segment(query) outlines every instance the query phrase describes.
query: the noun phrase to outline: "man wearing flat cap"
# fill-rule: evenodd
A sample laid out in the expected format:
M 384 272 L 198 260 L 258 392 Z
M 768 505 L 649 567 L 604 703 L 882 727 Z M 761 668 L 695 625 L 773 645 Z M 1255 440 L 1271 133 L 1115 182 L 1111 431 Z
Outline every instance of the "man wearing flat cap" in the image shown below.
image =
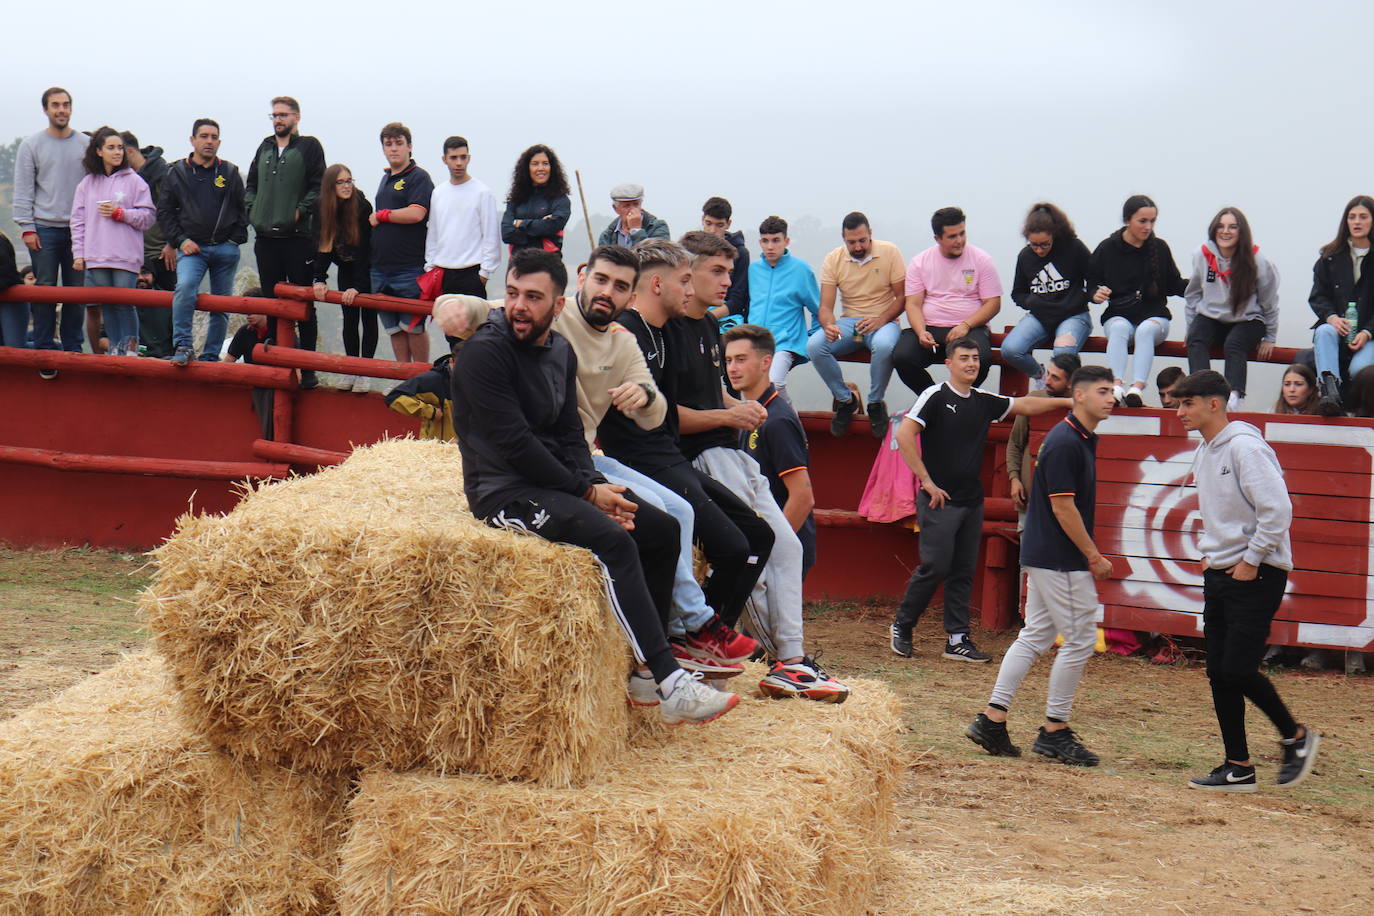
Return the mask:
M 598 245 L 616 245 L 629 248 L 646 238 L 671 238 L 668 224 L 642 208 L 644 193 L 643 185 L 627 182 L 615 186 L 611 191 L 612 207 L 619 216 L 600 234 Z

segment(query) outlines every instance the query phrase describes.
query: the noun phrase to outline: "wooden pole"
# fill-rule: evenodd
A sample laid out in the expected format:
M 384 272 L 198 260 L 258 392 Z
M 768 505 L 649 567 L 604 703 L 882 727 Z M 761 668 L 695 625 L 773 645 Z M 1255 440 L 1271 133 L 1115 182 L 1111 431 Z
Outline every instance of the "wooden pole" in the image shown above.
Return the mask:
M 575 170 L 575 175 L 578 187 L 581 204 L 584 216 L 584 225 L 586 229 L 588 237 L 590 249 L 594 249 L 596 246 L 589 220 L 589 214 L 585 198 L 582 181 L 580 175 L 580 170 Z

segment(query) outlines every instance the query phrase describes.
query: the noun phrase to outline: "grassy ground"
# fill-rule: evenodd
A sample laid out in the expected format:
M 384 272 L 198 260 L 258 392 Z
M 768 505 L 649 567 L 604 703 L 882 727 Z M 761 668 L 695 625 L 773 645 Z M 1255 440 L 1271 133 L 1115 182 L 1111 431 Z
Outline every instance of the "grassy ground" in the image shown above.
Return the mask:
M 887 650 L 885 633 L 892 609 L 880 603 L 814 605 L 808 609 L 808 641 L 835 675 L 882 679 L 905 699 L 909 768 L 898 799 L 897 853 L 880 913 L 1180 913 L 1368 912 L 1374 885 L 1368 865 L 1374 853 L 1374 679 L 1280 671 L 1272 674 L 1298 719 L 1316 724 L 1325 737 L 1317 772 L 1302 786 L 1283 793 L 1272 785 L 1277 753 L 1268 722 L 1251 712 L 1251 741 L 1263 786 L 1255 795 L 1217 797 L 1184 789 L 1187 778 L 1217 765 L 1221 755 L 1204 674 L 1197 666 L 1155 666 L 1141 660 L 1098 655 L 1088 667 L 1075 709 L 1074 728 L 1103 759 L 1098 769 L 1075 769 L 1038 758 L 1029 751 L 1044 698 L 1047 661 L 1032 671 L 1012 713 L 1012 737 L 1027 753 L 1020 759 L 989 758 L 961 736 L 967 721 L 983 706 L 996 667 L 941 660 L 936 614 L 916 630 L 916 658 L 899 659 Z M 148 576 L 143 557 L 96 551 L 29 552 L 0 549 L 0 719 L 69 685 L 147 643 L 131 601 Z M 999 658 L 1015 634 L 979 633 L 979 644 Z

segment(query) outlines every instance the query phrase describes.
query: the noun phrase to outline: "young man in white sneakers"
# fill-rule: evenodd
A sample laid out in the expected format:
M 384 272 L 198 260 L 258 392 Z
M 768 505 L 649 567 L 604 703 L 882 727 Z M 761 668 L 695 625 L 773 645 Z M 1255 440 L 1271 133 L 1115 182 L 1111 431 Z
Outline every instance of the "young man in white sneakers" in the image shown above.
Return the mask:
M 1281 466 L 1259 430 L 1246 422 L 1228 420 L 1226 405 L 1232 390 L 1222 374 L 1204 369 L 1174 384 L 1173 393 L 1179 402 L 1178 415 L 1185 428 L 1203 436 L 1192 467 L 1202 521 L 1200 541 L 1204 584 L 1203 616 L 1207 671 L 1226 759 L 1208 774 L 1190 779 L 1189 788 L 1220 792 L 1253 792 L 1256 788 L 1255 769 L 1249 755 L 1244 718 L 1246 698 L 1262 710 L 1280 732 L 1282 758 L 1277 785 L 1295 786 L 1310 773 L 1321 738 L 1316 730 L 1297 723 L 1260 667 L 1272 621 L 1280 605 L 1293 566 L 1289 534 L 1292 508 Z
M 603 568 L 609 603 L 630 644 L 636 665 L 629 679 L 630 701 L 637 705 L 658 705 L 666 723 L 707 722 L 729 711 L 739 700 L 734 694 L 714 690 L 678 665 L 664 635 L 679 544 L 678 524 L 663 511 L 636 502 L 633 492 L 607 482 L 593 464 L 577 409 L 576 359 L 566 338 L 551 329 L 565 302 L 566 269 L 558 255 L 529 249 L 514 255 L 507 276 L 505 306 L 474 331 L 453 363 L 453 419 L 463 460 L 464 486 L 471 512 L 491 525 L 588 548 Z
M 1075 371 L 1070 380 L 1073 412 L 1047 434 L 1040 450 L 1025 518 L 1020 561 L 1028 576 L 1024 627 L 1005 656 L 987 706 L 966 729 L 965 736 L 994 756 L 1020 756 L 1020 751 L 1008 738 L 1006 724 L 1009 708 L 1018 688 L 1037 659 L 1053 646 L 1057 633 L 1065 636 L 1050 673 L 1045 722 L 1032 745 L 1035 752 L 1071 765 L 1096 766 L 1100 759 L 1080 743 L 1068 723 L 1076 688 L 1096 645 L 1098 597 L 1094 581 L 1109 577 L 1113 567 L 1092 541 L 1096 499 L 1095 456 L 1097 425 L 1110 415 L 1115 399 L 1113 372 L 1102 366 L 1086 366 Z
M 947 637 L 943 658 L 978 663 L 991 662 L 991 656 L 978 649 L 969 636 L 969 606 L 983 520 L 983 491 L 979 477 L 989 424 L 1014 415 L 1031 416 L 1074 405 L 1070 398 L 1013 398 L 974 387 L 980 372 L 980 344 L 966 334 L 945 343 L 949 381 L 926 389 L 900 423 L 896 436 L 903 458 L 921 483 L 917 498 L 920 564 L 911 577 L 890 630 L 891 650 L 902 657 L 912 656 L 911 632 L 940 584 L 945 584 L 944 621 Z

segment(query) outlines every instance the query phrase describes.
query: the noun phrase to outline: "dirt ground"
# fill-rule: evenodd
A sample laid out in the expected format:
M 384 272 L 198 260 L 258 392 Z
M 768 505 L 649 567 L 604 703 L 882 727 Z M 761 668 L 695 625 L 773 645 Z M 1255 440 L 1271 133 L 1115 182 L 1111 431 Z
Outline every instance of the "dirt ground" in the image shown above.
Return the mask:
M 910 764 L 899 796 L 895 859 L 877 913 L 1359 913 L 1374 912 L 1374 679 L 1278 671 L 1273 674 L 1296 716 L 1319 727 L 1325 739 L 1316 772 L 1302 787 L 1284 792 L 1272 785 L 1277 747 L 1263 717 L 1251 714 L 1252 750 L 1260 766 L 1261 790 L 1254 795 L 1218 797 L 1186 790 L 1185 780 L 1216 765 L 1221 755 L 1204 676 L 1198 666 L 1153 666 L 1142 660 L 1097 656 L 1089 666 L 1076 704 L 1074 728 L 1103 761 L 1096 769 L 1076 769 L 1038 758 L 1029 751 L 1044 696 L 1047 660 L 1032 671 L 1012 713 L 1012 735 L 1026 755 L 1014 760 L 990 758 L 962 737 L 962 729 L 986 699 L 996 667 L 941 660 L 937 613 L 916 630 L 917 657 L 903 660 L 891 654 L 884 640 L 889 608 L 830 604 L 811 607 L 806 631 L 833 675 L 879 677 L 906 699 Z M 146 644 L 131 600 L 147 579 L 143 557 L 96 551 L 30 552 L 0 549 L 0 721 Z M 999 659 L 1014 634 L 974 634 Z

